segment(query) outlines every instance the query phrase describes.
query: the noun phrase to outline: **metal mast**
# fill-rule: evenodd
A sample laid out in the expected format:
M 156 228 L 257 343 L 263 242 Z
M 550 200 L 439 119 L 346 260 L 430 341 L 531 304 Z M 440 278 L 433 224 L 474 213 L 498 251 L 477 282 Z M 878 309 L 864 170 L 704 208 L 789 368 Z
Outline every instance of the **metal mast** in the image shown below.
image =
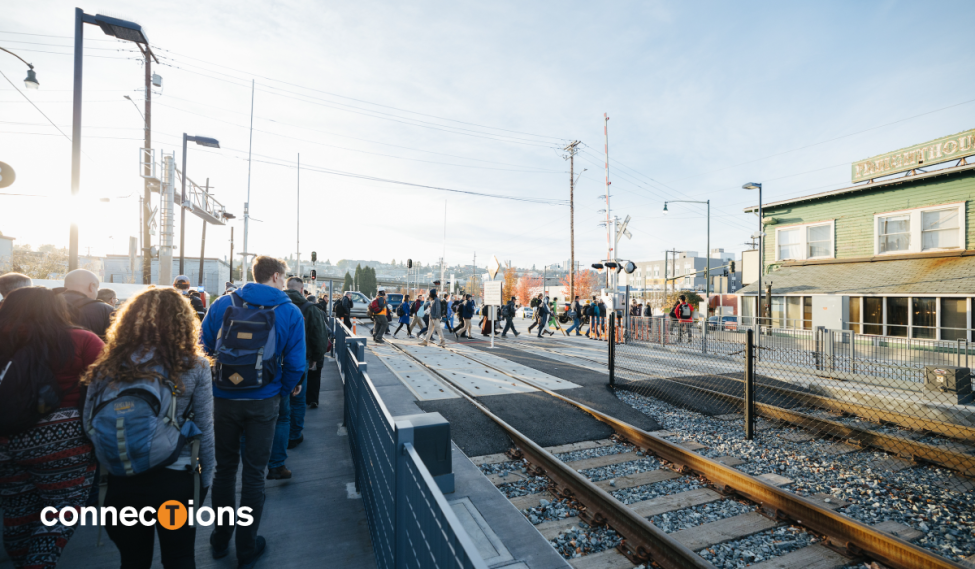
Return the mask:
M 250 190 L 251 176 L 251 160 L 253 129 L 254 89 L 254 81 L 252 78 L 252 100 L 250 120 L 249 148 L 248 153 L 248 170 L 247 193 L 247 200 L 244 205 L 244 225 L 243 248 L 244 255 L 242 262 L 242 279 L 245 285 L 248 281 L 247 271 L 244 265 L 246 264 L 248 249 L 249 215 Z
M 612 228 L 611 225 L 610 188 L 611 183 L 609 179 L 609 163 L 608 140 L 608 122 L 609 118 L 607 113 L 604 113 L 604 140 L 605 162 L 605 182 L 606 218 L 607 240 L 607 260 L 613 260 L 613 245 L 611 235 Z

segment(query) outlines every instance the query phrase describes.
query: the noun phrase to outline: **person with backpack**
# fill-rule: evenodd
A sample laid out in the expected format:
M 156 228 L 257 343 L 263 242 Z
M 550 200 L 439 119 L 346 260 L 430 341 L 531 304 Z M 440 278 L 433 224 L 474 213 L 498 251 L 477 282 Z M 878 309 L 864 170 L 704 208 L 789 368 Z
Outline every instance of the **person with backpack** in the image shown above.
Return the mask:
M 582 308 L 579 301 L 579 295 L 575 296 L 572 304 L 567 312 L 567 316 L 572 319 L 573 323 L 566 331 L 566 335 L 570 335 L 574 329 L 576 336 L 581 336 L 580 330 L 582 323 L 581 318 L 582 314 Z
M 429 300 L 429 318 L 428 325 L 429 331 L 418 345 L 426 347 L 436 333 L 439 337 L 439 347 L 445 347 L 446 343 L 441 327 L 442 309 L 441 302 L 437 297 L 437 293 L 436 289 L 430 289 Z
M 182 294 L 191 304 L 201 322 L 206 313 L 206 308 L 197 291 L 191 291 L 191 286 L 190 279 L 184 275 L 178 275 L 175 279 L 172 287 Z M 191 292 L 197 292 L 196 296 Z
M 686 332 L 687 342 L 692 342 L 692 307 L 686 300 L 685 295 L 681 295 L 670 312 L 670 316 L 678 321 L 676 325 L 678 328 L 678 342 L 682 341 Z
M 298 385 L 298 393 L 290 395 L 290 420 L 288 429 L 284 429 L 279 423 L 276 429 L 271 460 L 273 463 L 277 457 L 282 464 L 286 459 L 288 450 L 295 448 L 303 442 L 303 432 L 309 372 L 325 354 L 328 342 L 326 334 L 324 318 L 318 309 L 302 295 L 303 281 L 298 277 L 290 277 L 287 282 L 286 295 L 299 310 L 304 320 L 305 334 L 305 356 L 306 364 L 305 371 Z
M 104 340 L 106 331 L 111 323 L 111 317 L 115 309 L 97 299 L 97 295 L 100 283 L 98 277 L 90 271 L 83 269 L 79 269 L 66 273 L 62 295 L 67 305 L 73 323 L 94 333 Z
M 594 295 L 591 302 L 592 312 L 590 320 L 590 323 L 587 335 L 592 339 L 599 339 L 599 333 L 602 321 L 602 315 L 600 309 L 600 303 Z
M 373 338 L 376 343 L 380 344 L 385 343 L 383 337 L 388 327 L 388 303 L 387 303 L 384 290 L 379 290 L 376 297 L 371 303 L 369 308 L 374 316 Z
M 391 337 L 395 338 L 404 325 L 407 327 L 408 333 L 408 338 L 413 338 L 411 321 L 412 317 L 412 309 L 413 303 L 410 302 L 410 298 L 408 294 L 406 294 L 396 310 L 397 321 L 399 325 L 393 333 Z
M 47 507 L 77 510 L 86 505 L 96 473 L 93 445 L 85 436 L 79 404 L 83 402 L 79 381 L 86 368 L 96 360 L 104 345 L 94 333 L 72 325 L 64 298 L 43 287 L 23 287 L 9 292 L 0 306 L 0 506 L 4 517 L 3 542 L 15 567 L 54 567 L 77 526 L 61 524 L 56 514 L 46 518 L 55 522 L 52 526 L 42 525 L 42 510 Z
M 250 508 L 254 522 L 250 526 L 218 525 L 210 535 L 210 545 L 215 559 L 228 555 L 230 539 L 234 536 L 239 569 L 250 569 L 265 551 L 266 539 L 258 534 L 265 497 L 265 465 L 269 466 L 268 479 L 290 478 L 292 474 L 283 464 L 269 464 L 276 424 L 281 416 L 288 417 L 290 394 L 296 395 L 305 366 L 305 329 L 303 315 L 283 291 L 288 268 L 286 263 L 270 256 L 257 256 L 252 263 L 252 271 L 256 282 L 248 283 L 232 294 L 224 296 L 214 302 L 203 322 L 202 341 L 207 354 L 214 358 L 213 395 L 216 470 L 211 491 L 213 508 L 227 507 L 235 509 L 237 468 L 243 462 L 240 506 Z M 246 444 L 241 444 L 242 435 L 246 435 Z
M 138 511 L 174 500 L 186 507 L 201 505 L 211 485 L 215 466 L 213 412 L 210 364 L 199 342 L 200 325 L 195 310 L 176 289 L 150 288 L 131 297 L 115 316 L 104 351 L 82 378 L 87 390 L 84 412 L 85 429 L 92 441 L 101 466 L 99 505 L 121 511 L 129 506 Z M 118 522 L 104 526 L 107 533 L 119 550 L 122 567 L 149 567 L 152 563 L 155 534 L 159 539 L 163 567 L 194 567 L 196 527 L 186 524 L 175 530 L 137 524 L 130 526 Z
M 423 314 L 422 309 L 424 305 L 423 295 L 419 294 L 410 308 L 411 322 L 413 329 L 417 329 L 418 333 L 414 337 L 420 337 L 422 333 L 418 332 L 424 328 Z
M 545 300 L 539 304 L 537 310 L 539 318 L 537 322 L 539 326 L 537 337 L 542 338 L 545 333 L 549 333 L 551 336 L 555 334 L 548 330 L 548 323 L 552 313 L 551 309 L 549 306 L 547 296 Z
M 532 318 L 533 322 L 529 325 L 528 332 L 530 334 L 535 326 L 539 326 L 540 322 L 539 317 L 539 306 L 542 301 L 542 293 L 540 293 L 535 297 L 533 297 L 530 301 L 529 305 L 532 310 Z
M 514 334 L 516 338 L 519 334 L 513 325 L 513 321 L 516 310 L 515 301 L 516 303 L 516 297 L 511 297 L 509 301 L 502 307 L 501 314 L 505 322 L 501 335 L 502 338 L 505 338 L 509 328 Z

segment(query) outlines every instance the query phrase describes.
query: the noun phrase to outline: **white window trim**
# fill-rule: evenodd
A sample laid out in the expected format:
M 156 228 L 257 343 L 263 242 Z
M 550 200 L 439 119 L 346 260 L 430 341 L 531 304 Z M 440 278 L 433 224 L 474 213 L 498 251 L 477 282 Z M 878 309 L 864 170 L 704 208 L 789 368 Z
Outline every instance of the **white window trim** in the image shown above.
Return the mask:
M 917 208 L 878 213 L 874 214 L 873 244 L 874 256 L 919 253 L 930 251 L 941 251 L 964 250 L 967 242 L 967 234 L 966 201 L 926 206 Z M 922 213 L 932 211 L 949 209 L 953 207 L 958 208 L 959 228 L 959 246 L 924 250 L 922 248 Z M 910 248 L 906 251 L 893 251 L 881 253 L 879 248 L 880 226 L 880 218 L 895 215 L 906 215 L 910 215 Z
M 775 243 L 774 245 L 776 261 L 797 260 L 830 259 L 835 257 L 835 220 L 826 220 L 824 221 L 776 227 Z M 813 227 L 823 226 L 827 224 L 830 228 L 830 254 L 827 256 L 807 257 L 808 243 L 807 244 L 808 228 Z M 780 257 L 779 236 L 779 232 L 785 230 L 800 229 L 800 257 L 795 259 L 784 259 Z

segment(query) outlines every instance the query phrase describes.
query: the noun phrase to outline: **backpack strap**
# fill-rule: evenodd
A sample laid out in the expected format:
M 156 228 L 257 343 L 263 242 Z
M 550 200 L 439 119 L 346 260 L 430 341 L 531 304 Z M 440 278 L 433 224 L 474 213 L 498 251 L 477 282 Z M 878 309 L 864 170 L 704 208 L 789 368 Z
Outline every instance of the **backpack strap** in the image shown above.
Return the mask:
M 105 464 L 101 462 L 98 475 L 98 505 L 100 511 L 104 506 L 107 493 L 108 479 L 108 471 Z M 99 526 L 96 543 L 96 547 L 102 547 L 102 542 L 101 538 L 102 532 L 102 526 L 100 523 Z
M 200 507 L 201 479 L 202 473 L 202 467 L 199 460 L 199 453 L 201 444 L 200 437 L 195 437 L 191 440 L 190 447 L 190 463 L 193 474 L 194 484 L 193 504 L 198 508 Z

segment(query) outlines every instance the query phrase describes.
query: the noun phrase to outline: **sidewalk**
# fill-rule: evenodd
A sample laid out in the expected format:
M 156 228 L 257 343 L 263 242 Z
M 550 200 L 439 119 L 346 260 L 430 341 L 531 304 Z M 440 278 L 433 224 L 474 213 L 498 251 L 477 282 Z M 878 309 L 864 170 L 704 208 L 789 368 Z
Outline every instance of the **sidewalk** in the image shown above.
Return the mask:
M 268 569 L 279 567 L 298 568 L 332 567 L 374 569 L 376 565 L 361 498 L 349 498 L 349 488 L 354 489 L 354 470 L 345 430 L 340 428 L 343 414 L 343 397 L 342 384 L 334 361 L 326 359 L 322 376 L 321 407 L 307 410 L 303 444 L 289 452 L 288 466 L 295 474 L 291 480 L 267 482 L 267 496 L 259 534 L 267 538 L 267 552 L 256 567 Z M 116 569 L 121 564 L 117 549 L 104 533 L 102 547 L 96 547 L 97 527 L 80 527 L 65 549 L 58 567 L 66 569 Z M 237 563 L 234 553 L 216 562 L 210 554 L 208 540 L 211 528 L 199 528 L 196 543 L 196 564 L 201 568 L 235 569 Z M 11 569 L 14 565 L 0 552 L 0 569 Z M 157 540 L 153 566 L 161 567 Z

